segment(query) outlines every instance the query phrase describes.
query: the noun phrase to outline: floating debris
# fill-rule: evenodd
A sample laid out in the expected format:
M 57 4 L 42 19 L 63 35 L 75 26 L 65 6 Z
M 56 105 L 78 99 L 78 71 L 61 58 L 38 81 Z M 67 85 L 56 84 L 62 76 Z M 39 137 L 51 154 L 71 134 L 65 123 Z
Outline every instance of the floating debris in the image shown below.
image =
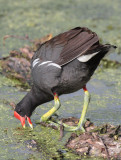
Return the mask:
M 121 158 L 121 129 L 120 124 L 118 127 L 111 125 L 107 124 L 102 126 L 97 126 L 99 127 L 94 126 L 93 123 L 88 120 L 85 124 L 86 125 L 85 130 L 86 128 L 86 132 L 79 135 L 75 134 L 77 133 L 72 133 L 72 134 L 67 143 L 66 142 L 66 147 L 73 150 L 76 153 L 83 156 L 100 157 L 106 158 L 108 159 L 112 158 L 113 159 L 117 159 Z
M 70 149 L 75 153 L 81 156 L 92 157 L 100 157 L 108 159 L 121 159 L 121 126 L 115 126 L 108 124 L 107 124 L 100 126 L 95 126 L 89 119 L 85 122 L 84 127 L 86 131 L 85 133 L 80 132 L 78 136 L 76 132 L 72 133 L 70 137 L 65 145 L 68 149 Z M 71 117 L 62 119 L 61 118 L 61 122 L 64 123 L 69 124 L 67 125 L 73 126 L 77 125 L 79 119 L 78 119 L 74 117 Z M 49 124 L 45 122 L 41 122 L 41 125 L 48 127 L 50 127 L 57 130 L 58 129 L 60 130 L 60 139 L 58 140 L 61 140 L 64 134 L 63 135 L 64 130 L 58 127 L 58 128 L 56 126 Z M 61 126 L 63 126 L 62 123 Z
M 52 34 L 50 34 L 46 36 L 41 38 L 41 39 L 34 40 L 30 40 L 26 35 L 26 37 L 22 37 L 11 35 L 6 35 L 4 38 L 4 46 L 5 44 L 5 39 L 12 37 L 17 38 L 23 40 L 27 40 L 31 41 L 33 45 L 31 46 L 27 46 L 27 45 L 22 48 L 18 49 L 20 50 L 16 50 L 10 51 L 10 52 L 9 56 L 1 58 L 0 61 L 0 67 L 1 73 L 7 77 L 12 79 L 16 79 L 21 82 L 21 87 L 24 88 L 29 88 L 31 83 L 31 77 L 30 79 L 31 71 L 31 60 L 34 54 L 34 50 L 38 50 L 36 49 L 43 43 L 51 39 L 52 38 Z M 19 84 L 20 86 L 20 83 Z

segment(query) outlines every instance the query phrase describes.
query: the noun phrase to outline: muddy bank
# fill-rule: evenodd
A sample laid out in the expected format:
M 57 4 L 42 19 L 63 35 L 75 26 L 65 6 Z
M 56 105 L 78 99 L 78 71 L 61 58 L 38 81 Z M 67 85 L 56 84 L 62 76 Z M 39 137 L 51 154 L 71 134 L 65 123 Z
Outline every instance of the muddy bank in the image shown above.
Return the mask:
M 115 159 L 120 159 L 121 157 L 121 126 L 115 126 L 107 124 L 102 126 L 95 126 L 90 122 L 87 122 L 86 132 L 82 134 L 78 135 L 76 133 L 72 133 L 72 134 L 68 141 L 66 145 L 67 148 L 71 149 L 77 154 L 88 157 L 90 156 L 93 157 L 100 157 L 110 159 L 110 158 Z M 93 128 L 94 127 L 94 129 L 93 130 L 89 128 Z
M 22 48 L 17 49 L 19 50 L 14 50 L 10 51 L 9 56 L 1 58 L 0 61 L 0 65 L 1 73 L 7 77 L 11 79 L 15 79 L 21 82 L 21 87 L 25 88 L 29 88 L 29 87 L 31 83 L 31 60 L 34 54 L 34 50 L 35 52 L 41 44 L 48 40 L 52 38 L 52 35 L 50 34 L 46 36 L 36 40 L 31 40 L 32 44 L 33 45 L 27 46 L 27 45 Z M 8 38 L 15 38 L 24 39 L 24 41 L 26 37 L 21 37 L 10 35 L 8 35 L 4 37 L 4 40 Z
M 103 125 L 99 126 L 95 126 L 90 120 L 87 120 L 84 126 L 86 132 L 84 133 L 83 133 L 80 131 L 73 132 L 70 137 L 69 137 L 65 146 L 66 147 L 71 150 L 76 154 L 83 158 L 89 158 L 93 157 L 96 158 L 116 159 L 120 159 L 121 157 L 121 127 L 120 125 L 116 126 L 108 124 Z M 58 128 L 60 131 L 60 137 L 59 142 L 64 136 L 64 128 L 62 124 L 60 127 L 55 126 L 51 124 L 43 123 L 40 124 L 46 127 L 50 127 L 57 130 Z M 77 125 L 79 119 L 73 117 L 69 117 L 71 118 L 61 119 L 62 122 L 67 124 L 71 126 L 73 126 Z

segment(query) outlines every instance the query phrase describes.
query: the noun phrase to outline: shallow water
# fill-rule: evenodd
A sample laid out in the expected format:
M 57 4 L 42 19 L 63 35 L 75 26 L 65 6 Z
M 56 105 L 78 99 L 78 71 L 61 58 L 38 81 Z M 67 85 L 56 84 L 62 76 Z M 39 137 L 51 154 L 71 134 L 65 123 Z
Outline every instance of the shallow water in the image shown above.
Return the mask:
M 31 39 L 38 38 L 47 34 L 51 33 L 55 35 L 76 26 L 86 26 L 96 31 L 104 43 L 111 43 L 117 45 L 118 47 L 117 53 L 112 54 L 107 58 L 121 62 L 121 19 L 120 21 L 121 13 L 121 0 L 112 1 L 114 0 L 101 1 L 93 0 L 91 2 L 87 0 L 68 0 L 63 3 L 61 1 L 43 0 L 28 1 L 20 0 L 22 1 L 8 0 L 0 0 L 0 57 L 8 55 L 9 51 L 21 47 L 25 44 L 30 44 L 26 41 L 23 41 L 12 38 L 7 39 L 5 47 L 2 44 L 2 37 L 7 34 L 10 34 L 23 36 L 28 34 Z M 14 87 L 16 82 L 8 79 L 1 75 L 0 76 L 0 145 L 0 159 L 22 159 L 58 159 L 75 159 L 79 157 L 64 148 L 63 144 L 65 144 L 68 137 L 69 137 L 70 133 L 66 133 L 62 141 L 58 141 L 59 137 L 59 132 L 36 124 L 42 114 L 49 110 L 53 106 L 53 101 L 38 107 L 31 118 L 34 125 L 34 130 L 32 131 L 28 128 L 25 130 L 22 129 L 20 123 L 13 116 L 13 108 L 6 102 L 19 102 L 26 93 L 19 88 Z M 86 117 L 98 125 L 103 123 L 120 124 L 121 120 L 120 116 L 121 114 L 121 67 L 119 68 L 109 68 L 102 70 L 98 69 L 87 86 L 91 94 L 91 102 Z M 61 96 L 62 105 L 58 113 L 60 117 L 67 117 L 72 116 L 80 118 L 83 102 L 83 91 L 78 91 L 78 92 L 68 95 Z M 37 141 L 37 145 L 32 145 L 31 140 Z

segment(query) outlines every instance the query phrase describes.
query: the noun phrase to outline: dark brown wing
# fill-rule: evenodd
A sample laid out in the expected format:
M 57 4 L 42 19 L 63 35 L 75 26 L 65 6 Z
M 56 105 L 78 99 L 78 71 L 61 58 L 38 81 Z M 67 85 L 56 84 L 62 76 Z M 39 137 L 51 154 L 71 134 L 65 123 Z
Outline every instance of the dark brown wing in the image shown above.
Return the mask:
M 68 44 L 64 47 L 61 53 L 60 58 L 56 63 L 60 65 L 64 65 L 65 64 L 82 55 L 86 54 L 86 51 L 88 51 L 88 49 L 96 43 L 100 41 L 99 40 L 96 34 L 96 33 L 93 32 L 86 28 L 81 28 L 80 34 L 79 32 L 75 37 L 74 37 L 68 40 Z
M 70 62 L 76 58 L 82 55 L 86 54 L 86 53 L 90 47 L 94 45 L 95 43 L 99 43 L 99 40 L 97 34 L 93 32 L 87 28 L 84 28 L 79 27 L 72 29 L 57 36 L 53 38 L 41 46 L 42 47 L 38 50 L 36 55 L 39 55 L 36 57 L 40 57 L 41 58 L 39 59 L 52 61 L 62 66 Z

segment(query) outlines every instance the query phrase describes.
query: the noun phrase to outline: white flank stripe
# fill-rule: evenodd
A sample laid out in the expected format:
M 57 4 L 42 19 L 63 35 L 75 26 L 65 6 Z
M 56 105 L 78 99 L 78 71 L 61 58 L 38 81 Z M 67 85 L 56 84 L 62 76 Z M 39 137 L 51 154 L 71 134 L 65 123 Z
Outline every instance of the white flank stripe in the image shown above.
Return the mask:
M 51 63 L 46 66 L 54 66 L 61 69 L 61 66 L 55 63 Z
M 42 62 L 42 63 L 37 66 L 39 66 L 49 63 L 53 62 L 51 61 L 44 61 L 46 62 Z
M 86 62 L 92 58 L 94 56 L 99 53 L 99 52 L 99 51 L 92 54 L 87 55 L 83 55 L 77 58 L 80 62 Z
M 34 60 L 32 64 L 33 68 L 38 62 L 39 64 L 39 58 L 38 58 Z

